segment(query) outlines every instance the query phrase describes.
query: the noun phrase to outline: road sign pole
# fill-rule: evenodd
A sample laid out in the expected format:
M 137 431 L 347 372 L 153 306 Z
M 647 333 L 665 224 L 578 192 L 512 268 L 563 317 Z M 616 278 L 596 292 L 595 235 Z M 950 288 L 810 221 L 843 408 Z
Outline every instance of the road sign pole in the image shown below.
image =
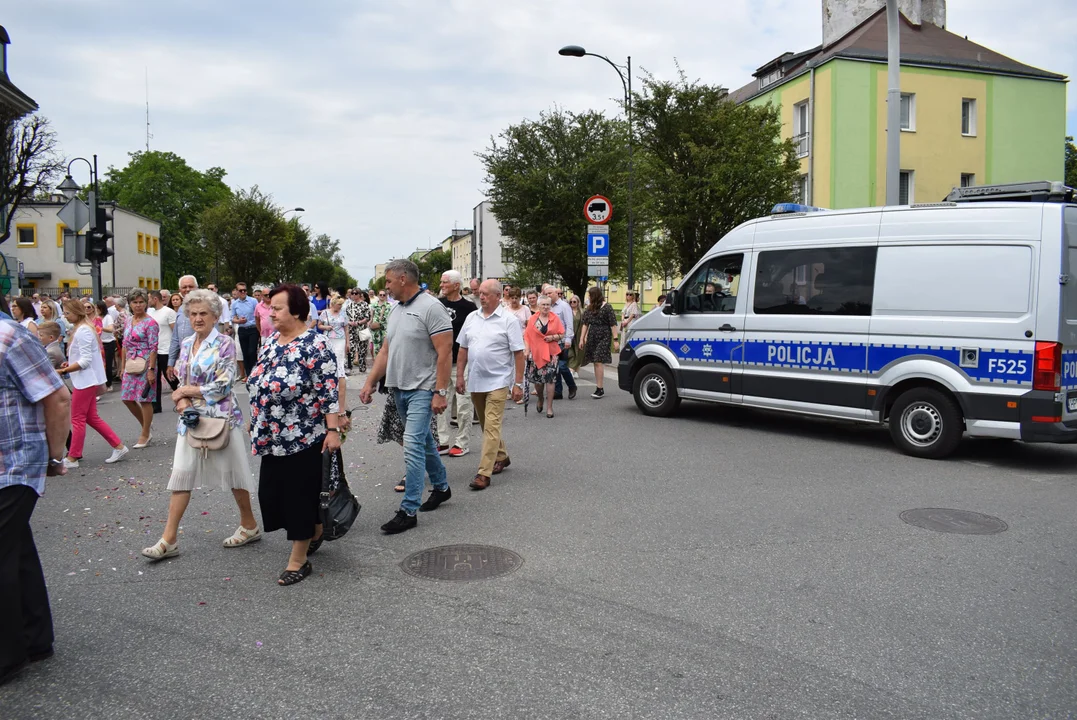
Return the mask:
M 90 209 L 89 226 L 91 232 L 96 229 L 97 217 L 98 176 L 97 161 L 96 153 L 93 157 L 93 188 L 89 193 L 89 211 Z M 94 301 L 103 301 L 103 292 L 101 274 L 101 263 L 99 257 L 93 256 L 91 259 L 91 282 Z

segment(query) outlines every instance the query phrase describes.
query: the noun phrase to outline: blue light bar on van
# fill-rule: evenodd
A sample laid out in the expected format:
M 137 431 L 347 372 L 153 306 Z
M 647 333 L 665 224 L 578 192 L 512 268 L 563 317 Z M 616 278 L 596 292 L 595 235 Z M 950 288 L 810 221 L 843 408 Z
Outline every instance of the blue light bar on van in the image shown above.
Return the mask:
M 811 206 L 795 203 L 779 203 L 774 205 L 771 211 L 772 215 L 795 213 L 817 212 L 825 210 L 825 208 Z

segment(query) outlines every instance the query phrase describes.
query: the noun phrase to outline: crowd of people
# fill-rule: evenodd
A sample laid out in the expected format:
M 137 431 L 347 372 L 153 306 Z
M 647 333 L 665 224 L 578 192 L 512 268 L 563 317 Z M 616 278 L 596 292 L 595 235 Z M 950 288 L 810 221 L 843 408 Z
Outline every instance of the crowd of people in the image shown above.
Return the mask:
M 495 280 L 471 280 L 466 290 L 459 272 L 444 272 L 438 293 L 420 282 L 416 264 L 397 259 L 386 266 L 384 289 L 374 293 L 359 289 L 332 291 L 324 284 L 248 288 L 243 282 L 224 295 L 212 284 L 201 290 L 193 275 L 180 278 L 177 293 L 136 289 L 122 297 L 91 298 L 37 295 L 0 301 L 0 401 L 11 410 L 0 422 L 0 441 L 7 447 L 0 473 L 0 610 L 12 625 L 0 640 L 0 682 L 52 654 L 52 624 L 44 579 L 28 522 L 47 478 L 80 467 L 88 426 L 101 435 L 113 450 L 104 463 L 120 462 L 131 450 L 99 414 L 96 402 L 120 380 L 121 399 L 138 426 L 136 451 L 152 444 L 154 415 L 163 411 L 162 398 L 169 392 L 176 419 L 168 517 L 161 538 L 141 553 L 152 562 L 179 555 L 179 527 L 195 489 L 217 487 L 230 491 L 240 512 L 239 525 L 222 545 L 236 549 L 282 529 L 292 546 L 277 582 L 286 587 L 312 574 L 311 557 L 324 541 L 319 508 L 324 454 L 339 450 L 351 425 L 346 396 L 347 376 L 355 371 L 366 374 L 358 400 L 367 405 L 377 392 L 387 395 L 377 441 L 393 440 L 403 446 L 405 474 L 397 489 L 404 494 L 398 511 L 380 529 L 391 535 L 417 527 L 417 513 L 433 511 L 453 496 L 442 456 L 461 457 L 470 453 L 472 422 L 480 427 L 481 447 L 471 491 L 485 490 L 512 462 L 501 432 L 507 402 L 524 403 L 527 383 L 535 385 L 538 411 L 553 419 L 555 400 L 577 397 L 576 377 L 581 364 L 593 364 L 597 386 L 591 398 L 603 398 L 603 365 L 610 363 L 613 339 L 640 315 L 637 299 L 629 292 L 620 321 L 598 287 L 566 301 L 552 284 L 524 292 Z M 257 483 L 251 472 L 251 455 L 261 457 Z M 261 525 L 250 499 L 258 492 Z M 242 403 L 236 392 L 245 388 L 250 402 Z M 432 487 L 423 501 L 426 477 Z

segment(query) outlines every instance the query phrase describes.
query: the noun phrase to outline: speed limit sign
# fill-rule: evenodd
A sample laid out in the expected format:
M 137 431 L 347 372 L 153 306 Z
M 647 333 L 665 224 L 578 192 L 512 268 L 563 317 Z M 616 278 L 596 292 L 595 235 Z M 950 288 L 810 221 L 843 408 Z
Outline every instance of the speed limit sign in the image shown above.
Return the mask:
M 596 195 L 589 198 L 586 202 L 584 208 L 584 216 L 590 223 L 597 224 L 606 224 L 610 221 L 612 214 L 612 204 L 607 197 Z

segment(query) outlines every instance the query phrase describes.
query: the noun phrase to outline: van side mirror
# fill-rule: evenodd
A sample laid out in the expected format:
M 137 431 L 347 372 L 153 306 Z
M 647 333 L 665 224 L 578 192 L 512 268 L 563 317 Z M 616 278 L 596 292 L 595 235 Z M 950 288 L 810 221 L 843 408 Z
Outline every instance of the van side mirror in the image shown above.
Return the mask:
M 667 295 L 666 302 L 662 311 L 664 315 L 679 314 L 683 311 L 683 296 L 678 290 L 670 290 Z

